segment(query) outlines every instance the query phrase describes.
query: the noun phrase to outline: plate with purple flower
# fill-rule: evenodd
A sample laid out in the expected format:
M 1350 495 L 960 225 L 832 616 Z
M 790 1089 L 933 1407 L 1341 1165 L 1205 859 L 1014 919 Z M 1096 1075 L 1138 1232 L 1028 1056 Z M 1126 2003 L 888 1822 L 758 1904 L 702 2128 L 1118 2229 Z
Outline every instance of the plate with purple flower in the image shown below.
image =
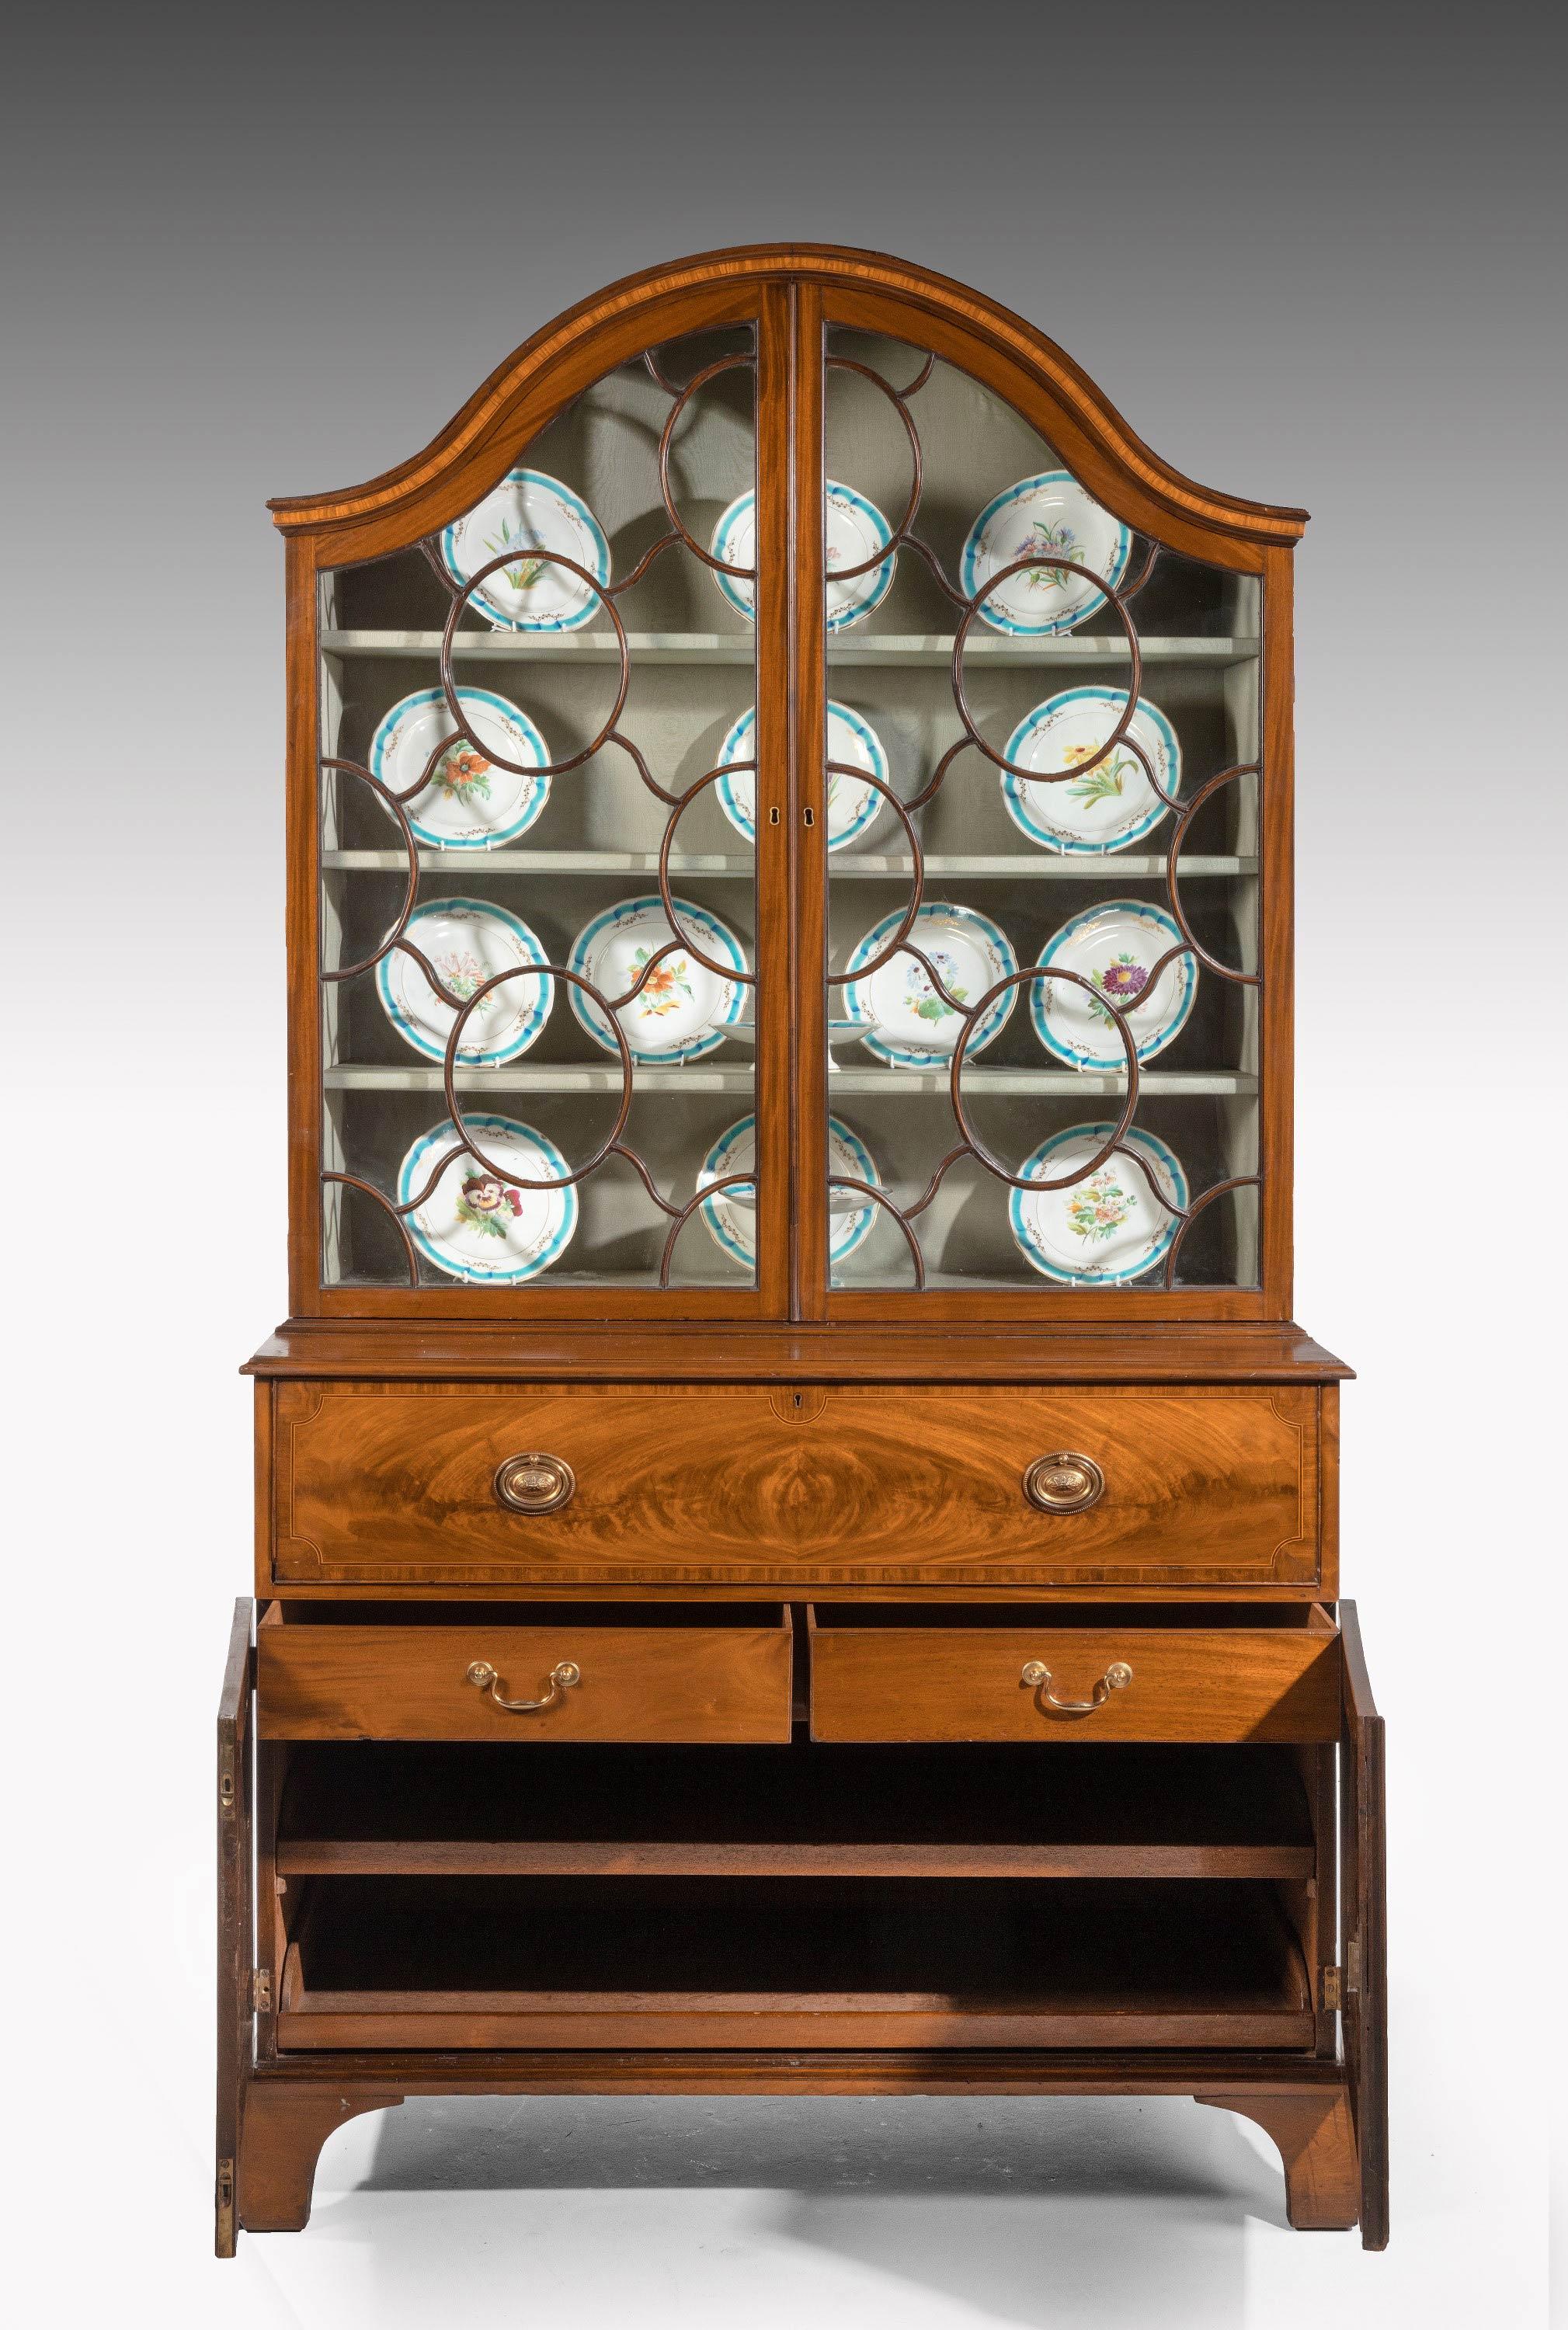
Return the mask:
M 462 687 L 456 691 L 464 716 L 488 752 L 477 748 L 458 731 L 441 689 L 420 690 L 404 697 L 386 713 L 372 739 L 369 763 L 372 773 L 399 796 L 418 781 L 444 737 L 452 739 L 422 789 L 403 802 L 416 841 L 430 848 L 457 850 L 495 849 L 515 838 L 534 824 L 549 798 L 549 778 L 534 772 L 549 763 L 549 749 L 534 723 L 511 701 L 489 689 Z
M 893 584 L 896 561 L 893 556 L 844 581 L 836 579 L 840 572 L 859 567 L 890 544 L 893 532 L 882 512 L 869 499 L 842 483 L 828 478 L 825 485 L 824 527 L 825 534 L 827 629 L 837 632 L 864 619 L 881 602 Z M 755 493 L 749 489 L 730 505 L 719 520 L 709 545 L 712 555 L 728 565 L 755 568 Z M 729 602 L 750 620 L 754 619 L 755 584 L 745 577 L 714 572 L 714 581 Z
M 1029 1264 L 1043 1275 L 1067 1285 L 1125 1284 L 1139 1279 L 1164 1259 L 1176 1233 L 1176 1212 L 1188 1205 L 1188 1182 L 1179 1160 L 1165 1142 L 1139 1127 L 1129 1127 L 1114 1151 L 1091 1172 L 1083 1172 L 1115 1132 L 1111 1123 L 1086 1123 L 1067 1128 L 1043 1141 L 1019 1169 L 1025 1179 L 1064 1183 L 1055 1188 L 1015 1187 L 1009 1192 L 1009 1223 L 1015 1239 Z
M 449 1160 L 430 1191 L 405 1218 L 418 1250 L 447 1275 L 471 1283 L 517 1283 L 535 1277 L 557 1259 L 575 1233 L 579 1204 L 566 1160 L 547 1136 L 523 1123 L 497 1114 L 464 1114 L 464 1130 L 485 1153 L 485 1163 L 457 1145 L 457 1130 L 449 1118 L 419 1138 L 406 1153 L 398 1176 L 398 1204 L 404 1205 L 419 1195 L 443 1157 Z
M 972 1024 L 971 1013 L 982 997 L 1020 967 L 1008 936 L 988 917 L 966 905 L 921 904 L 905 942 L 883 961 L 877 961 L 904 921 L 902 910 L 893 909 L 860 940 L 845 968 L 851 974 L 876 966 L 843 984 L 845 1024 L 857 1029 L 864 1047 L 877 1059 L 892 1066 L 930 1070 L 948 1061 Z M 983 1049 L 1001 1032 L 1012 1012 L 1017 990 L 1008 987 L 991 1005 L 966 1048 L 967 1058 Z M 920 957 L 935 968 L 941 990 L 931 980 Z
M 1063 691 L 1034 708 L 1015 731 L 1005 750 L 1006 761 L 1055 781 L 1039 781 L 1002 772 L 1003 799 L 1008 816 L 1033 842 L 1063 855 L 1102 855 L 1125 849 L 1147 836 L 1168 812 L 1167 799 L 1180 788 L 1180 747 L 1167 717 L 1146 697 L 1139 698 L 1123 738 L 1101 759 L 1094 759 L 1122 719 L 1129 701 L 1126 690 L 1085 685 Z
M 1038 958 L 1039 965 L 1075 973 L 1088 987 L 1061 978 L 1031 981 L 1031 1017 L 1035 1032 L 1047 1051 L 1074 1068 L 1108 1072 L 1125 1068 L 1126 1053 L 1110 1005 L 1123 1012 L 1140 1064 L 1158 1055 L 1176 1038 L 1190 1014 L 1196 990 L 1196 963 L 1190 952 L 1178 953 L 1149 984 L 1156 966 L 1169 949 L 1185 946 L 1180 929 L 1168 912 L 1148 903 L 1122 898 L 1098 904 L 1072 917 L 1050 938 Z
M 1049 564 L 1053 552 L 1114 589 L 1127 570 L 1133 539 L 1128 527 L 1104 509 L 1068 471 L 1057 469 L 1022 479 L 994 497 L 975 519 L 960 556 L 960 583 L 971 599 L 996 575 L 1025 557 L 1041 561 L 1011 575 L 980 602 L 978 612 L 990 628 L 1013 636 L 1051 636 L 1072 630 L 1106 603 L 1104 590 L 1088 577 Z

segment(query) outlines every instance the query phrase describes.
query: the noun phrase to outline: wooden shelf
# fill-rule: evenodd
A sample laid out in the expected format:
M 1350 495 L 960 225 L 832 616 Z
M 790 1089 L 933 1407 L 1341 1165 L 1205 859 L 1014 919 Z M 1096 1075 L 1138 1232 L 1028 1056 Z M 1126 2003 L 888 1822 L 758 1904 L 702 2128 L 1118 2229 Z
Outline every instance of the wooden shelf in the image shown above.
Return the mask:
M 612 630 L 594 628 L 573 633 L 524 633 L 461 630 L 452 642 L 454 661 L 515 660 L 573 664 L 619 662 L 619 649 Z M 1130 658 L 1121 633 L 1021 639 L 982 631 L 976 626 L 965 648 L 969 663 L 1125 665 Z M 633 663 L 713 664 L 753 667 L 755 657 L 754 635 L 748 633 L 627 633 L 628 654 Z M 828 668 L 882 666 L 950 665 L 953 645 L 951 635 L 837 634 L 828 641 Z M 337 657 L 437 658 L 443 634 L 437 630 L 323 629 L 318 637 L 322 653 Z M 1261 644 L 1255 638 L 1155 637 L 1138 640 L 1142 662 L 1222 667 L 1256 660 Z
M 1119 881 L 1165 879 L 1167 860 L 1159 854 L 1127 853 L 1086 857 L 1059 857 L 1039 851 L 984 856 L 928 855 L 922 859 L 926 881 L 1049 879 Z M 504 849 L 464 852 L 422 849 L 418 852 L 419 871 L 468 882 L 482 875 L 657 876 L 657 852 Z M 671 852 L 670 876 L 685 879 L 705 876 L 751 881 L 756 874 L 753 856 Z M 829 858 L 830 879 L 910 880 L 914 867 L 909 857 L 855 853 Z M 407 874 L 407 859 L 403 850 L 340 849 L 325 851 L 320 861 L 325 872 Z M 1231 877 L 1258 874 L 1257 857 L 1191 854 L 1180 858 L 1180 877 Z

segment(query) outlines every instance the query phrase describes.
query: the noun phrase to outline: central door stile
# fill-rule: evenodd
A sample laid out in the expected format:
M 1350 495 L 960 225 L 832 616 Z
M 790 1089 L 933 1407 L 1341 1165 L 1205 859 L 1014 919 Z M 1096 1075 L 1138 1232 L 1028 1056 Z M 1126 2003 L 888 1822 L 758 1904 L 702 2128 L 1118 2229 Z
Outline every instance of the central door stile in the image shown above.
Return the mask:
M 824 500 L 824 323 L 820 289 L 808 281 L 793 287 L 792 379 L 793 395 L 790 589 L 793 659 L 791 848 L 794 945 L 794 1269 L 791 1316 L 803 1321 L 827 1317 L 828 1277 L 827 1160 L 826 695 Z
M 756 410 L 756 1017 L 757 1295 L 763 1317 L 789 1317 L 791 1301 L 792 1201 L 792 1015 L 791 784 L 792 616 L 790 590 L 792 336 L 791 296 L 787 284 L 764 284 L 757 328 L 758 361 Z

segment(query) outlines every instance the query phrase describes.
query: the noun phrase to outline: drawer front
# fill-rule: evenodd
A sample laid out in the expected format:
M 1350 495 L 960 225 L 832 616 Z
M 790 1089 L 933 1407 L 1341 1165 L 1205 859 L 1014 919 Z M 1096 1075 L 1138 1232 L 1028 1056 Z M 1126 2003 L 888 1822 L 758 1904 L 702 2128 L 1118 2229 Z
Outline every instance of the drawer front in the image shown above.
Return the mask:
M 1333 1589 L 1320 1575 L 1318 1391 L 1312 1386 L 1010 1388 L 698 1386 L 581 1387 L 287 1383 L 276 1389 L 272 1575 L 278 1582 L 778 1586 L 1016 1586 L 1023 1576 L 1061 1585 Z M 1082 1511 L 1042 1511 L 1025 1492 L 1030 1465 L 1058 1453 L 1090 1458 L 1104 1485 Z M 571 1469 L 571 1492 L 549 1511 L 518 1511 L 501 1501 L 496 1473 L 516 1455 L 546 1455 Z
M 1340 1658 L 1337 1634 L 1327 1624 L 1283 1628 L 996 1627 L 814 1627 L 811 1637 L 811 1729 L 814 1739 L 843 1742 L 1332 1741 L 1339 1731 Z
M 787 1743 L 791 1722 L 791 1638 L 786 1613 L 777 1627 L 493 1626 L 479 1618 L 459 1626 L 274 1624 L 272 1613 L 258 1631 L 258 1729 L 271 1739 Z M 501 1700 L 543 1705 L 504 1707 Z

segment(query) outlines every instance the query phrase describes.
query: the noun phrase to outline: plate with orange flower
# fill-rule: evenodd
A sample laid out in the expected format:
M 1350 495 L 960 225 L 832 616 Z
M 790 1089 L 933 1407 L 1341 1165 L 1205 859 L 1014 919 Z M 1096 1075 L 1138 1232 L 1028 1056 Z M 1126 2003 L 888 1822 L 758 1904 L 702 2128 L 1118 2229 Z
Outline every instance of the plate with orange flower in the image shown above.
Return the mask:
M 1164 1259 L 1177 1232 L 1176 1212 L 1188 1205 L 1188 1183 L 1179 1160 L 1165 1142 L 1141 1128 L 1129 1127 L 1115 1151 L 1091 1172 L 1083 1172 L 1115 1132 L 1110 1122 L 1071 1126 L 1043 1141 L 1018 1170 L 1027 1180 L 1065 1183 L 1059 1187 L 1011 1189 L 1008 1217 L 1014 1238 L 1029 1264 L 1045 1277 L 1068 1285 L 1127 1284 L 1143 1276 Z
M 456 729 L 449 705 L 439 687 L 406 696 L 385 715 L 373 737 L 369 763 L 372 773 L 392 792 L 402 796 L 420 777 L 443 738 L 452 739 L 422 789 L 403 803 L 415 839 L 427 848 L 454 850 L 494 849 L 516 838 L 534 823 L 549 799 L 549 777 L 534 772 L 548 764 L 550 753 L 534 722 L 510 700 L 490 690 L 463 686 L 455 691 L 464 716 L 490 753 L 478 750 Z
M 486 1155 L 484 1163 L 459 1146 L 452 1120 L 444 1121 L 413 1142 L 400 1168 L 397 1201 L 403 1206 L 420 1192 L 444 1155 L 449 1160 L 428 1193 L 405 1218 L 417 1249 L 448 1276 L 473 1283 L 515 1283 L 534 1278 L 557 1260 L 575 1232 L 578 1217 L 577 1190 L 566 1179 L 571 1170 L 559 1150 L 541 1132 L 524 1123 L 493 1113 L 464 1115 L 464 1130 Z
M 748 985 L 707 967 L 713 962 L 743 972 L 747 967 L 741 943 L 719 918 L 686 900 L 672 900 L 679 929 L 673 929 L 657 894 L 628 900 L 593 918 L 574 942 L 567 965 L 609 1003 L 629 997 L 615 1012 L 636 1064 L 658 1065 L 701 1058 L 722 1045 L 743 1017 Z M 603 1050 L 619 1053 L 615 1034 L 602 1008 L 574 984 L 570 985 L 571 1007 L 580 1025 Z M 686 942 L 694 942 L 709 962 L 700 961 Z
M 1181 773 L 1180 748 L 1171 724 L 1160 709 L 1140 696 L 1123 736 L 1101 759 L 1094 759 L 1123 719 L 1129 701 L 1126 690 L 1085 685 L 1063 691 L 1034 707 L 1012 734 L 1004 756 L 1018 769 L 1039 772 L 1039 780 L 1002 772 L 1003 796 L 1008 816 L 1031 841 L 1060 854 L 1104 855 L 1126 849 L 1147 836 L 1168 812 L 1167 797 L 1177 792 Z

